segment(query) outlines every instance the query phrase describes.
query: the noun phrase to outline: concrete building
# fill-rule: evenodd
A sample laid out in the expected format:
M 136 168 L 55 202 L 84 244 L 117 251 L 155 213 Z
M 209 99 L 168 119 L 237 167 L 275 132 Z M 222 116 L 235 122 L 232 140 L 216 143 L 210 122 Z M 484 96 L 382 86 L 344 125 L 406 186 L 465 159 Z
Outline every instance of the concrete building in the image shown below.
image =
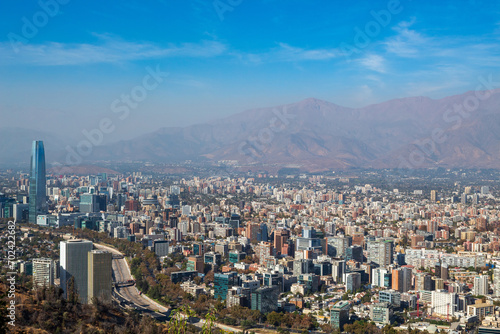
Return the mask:
M 375 303 L 371 305 L 370 306 L 370 319 L 376 323 L 379 324 L 390 324 L 392 323 L 393 315 L 393 307 L 390 303 L 386 302 L 382 302 L 384 303 Z
M 214 265 L 220 265 L 222 258 L 221 254 L 213 252 L 209 252 L 204 254 L 204 262 L 205 264 L 213 266 Z
M 396 308 L 399 308 L 401 305 L 401 293 L 397 291 L 393 290 L 383 290 L 379 292 L 379 301 L 380 303 L 387 302 Z
M 392 289 L 396 290 L 400 292 L 406 292 L 412 289 L 412 269 L 408 267 L 401 267 L 403 268 L 393 269 L 392 272 Z
M 231 272 L 223 274 L 221 273 L 216 273 L 214 276 L 214 298 L 216 299 L 220 298 L 223 300 L 225 300 L 230 287 L 238 285 L 239 277 L 237 272 Z
M 343 331 L 343 326 L 349 322 L 349 317 L 350 303 L 347 301 L 339 301 L 331 308 L 330 313 L 330 321 L 331 325 L 335 328 L 337 328 L 341 331 Z
M 352 245 L 352 237 L 350 236 L 335 236 L 333 237 L 328 237 L 327 240 L 327 254 L 331 256 L 340 257 L 344 257 L 347 248 Z
M 276 311 L 278 307 L 278 303 L 279 289 L 277 286 L 273 286 L 269 287 L 263 287 L 259 288 L 252 292 L 251 297 L 251 310 L 258 310 L 265 314 L 274 311 Z
M 81 194 L 80 198 L 80 202 L 79 206 L 81 214 L 82 213 L 94 213 L 99 211 L 99 206 L 97 200 L 97 195 L 95 194 L 85 193 L 87 194 Z
M 167 256 L 169 253 L 169 241 L 165 240 L 155 240 L 154 239 L 153 244 L 154 253 L 159 257 Z
M 444 290 L 440 291 L 432 291 L 431 296 L 431 314 L 437 314 L 443 316 L 454 316 L 456 311 L 457 305 L 457 293 L 450 293 Z
M 467 315 L 470 316 L 476 316 L 480 319 L 482 319 L 487 316 L 494 315 L 494 313 L 495 307 L 493 303 L 489 302 L 484 303 L 480 300 L 476 300 L 476 303 L 472 305 L 468 305 L 467 308 Z
M 437 191 L 435 190 L 431 190 L 430 197 L 431 202 L 436 202 L 437 200 Z
M 314 265 L 313 260 L 309 259 L 301 259 L 299 260 L 295 260 L 293 263 L 293 274 L 294 276 L 298 276 L 302 274 L 314 273 Z
M 489 288 L 488 283 L 488 276 L 484 275 L 480 275 L 475 277 L 474 278 L 474 283 L 472 293 L 475 296 L 484 296 L 488 295 Z
M 494 269 L 493 278 L 493 286 L 494 294 L 496 297 L 500 297 L 500 268 L 496 268 Z
M 372 262 L 377 264 L 382 267 L 390 265 L 393 263 L 393 239 L 383 239 L 382 240 L 370 241 L 367 244 L 367 262 Z
M 91 303 L 94 297 L 105 303 L 111 303 L 112 275 L 112 254 L 109 252 L 98 250 L 93 250 L 88 253 L 88 302 Z
M 79 297 L 80 302 L 84 303 L 88 303 L 88 253 L 92 250 L 93 244 L 91 241 L 78 239 L 71 239 L 73 240 L 61 241 L 60 246 L 60 264 L 61 268 L 60 273 L 60 283 L 62 290 L 63 288 L 65 298 L 68 298 L 68 285 L 71 279 L 74 278 L 74 280 L 76 291 Z
M 186 266 L 186 270 L 189 271 L 196 271 L 203 274 L 204 272 L 204 260 L 202 256 L 197 255 L 195 256 L 188 257 L 188 261 Z
M 389 275 L 389 270 L 388 270 L 384 268 L 374 268 L 376 269 L 372 269 L 372 283 L 371 281 L 372 286 L 377 287 L 390 287 L 385 285 L 385 278 L 388 273 Z
M 304 274 L 298 276 L 297 283 L 300 284 L 304 285 L 306 291 L 312 293 L 317 292 L 319 287 L 320 278 L 318 275 L 312 274 Z
M 280 292 L 284 292 L 284 283 L 283 274 L 279 272 L 275 271 L 271 271 L 263 273 L 262 284 L 264 286 L 276 286 L 278 287 Z
M 346 276 L 345 280 L 346 286 L 346 291 L 350 291 L 353 293 L 357 291 L 357 290 L 361 288 L 361 274 L 356 272 L 354 273 L 347 273 Z
M 54 260 L 47 258 L 32 259 L 33 285 L 36 287 L 40 287 L 44 286 L 48 287 L 54 285 Z

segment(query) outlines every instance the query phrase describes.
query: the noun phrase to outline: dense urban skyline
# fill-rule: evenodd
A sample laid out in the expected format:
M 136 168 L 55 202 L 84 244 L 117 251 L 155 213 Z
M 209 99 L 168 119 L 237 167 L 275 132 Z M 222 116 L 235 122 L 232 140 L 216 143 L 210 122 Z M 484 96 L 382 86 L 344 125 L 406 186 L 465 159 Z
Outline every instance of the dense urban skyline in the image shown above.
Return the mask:
M 0 242 L 0 333 L 69 333 L 301 334 L 500 334 L 500 2 L 485 0 L 388 0 L 347 2 L 318 0 L 168 0 L 107 2 L 58 0 L 27 2 L 8 0 L 0 4 Z

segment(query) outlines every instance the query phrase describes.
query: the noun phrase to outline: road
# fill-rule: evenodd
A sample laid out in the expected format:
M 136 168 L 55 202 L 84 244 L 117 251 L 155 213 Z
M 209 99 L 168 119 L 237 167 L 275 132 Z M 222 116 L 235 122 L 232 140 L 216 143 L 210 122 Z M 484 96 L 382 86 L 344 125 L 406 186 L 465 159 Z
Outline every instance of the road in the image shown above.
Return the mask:
M 140 311 L 148 313 L 159 320 L 166 320 L 170 315 L 171 310 L 161 305 L 144 295 L 141 295 L 135 286 L 129 286 L 127 287 L 119 287 L 115 288 L 116 296 L 118 300 L 124 299 L 135 307 Z M 127 262 L 125 258 L 115 259 L 115 257 L 112 261 L 113 277 L 115 282 L 123 282 L 133 279 Z M 105 250 L 118 255 L 124 255 L 116 249 L 100 244 L 94 243 L 96 248 Z M 217 327 L 230 332 L 238 332 L 242 330 L 237 328 L 218 323 L 214 323 Z M 192 318 L 192 325 L 201 328 L 205 322 L 205 319 L 196 318 Z M 186 315 L 180 315 L 184 318 Z
M 118 287 L 114 289 L 113 294 L 114 298 L 121 302 L 125 302 L 141 311 L 141 312 L 146 313 L 161 321 L 166 321 L 170 316 L 171 310 L 150 299 L 150 298 L 144 295 L 141 295 L 135 286 L 129 286 L 127 287 Z M 118 259 L 113 258 L 112 260 L 113 278 L 115 282 L 123 282 L 133 279 L 130 270 L 123 253 L 120 252 L 116 249 L 105 245 L 94 243 L 94 246 L 99 249 L 105 250 L 122 257 Z M 241 329 L 215 322 L 214 325 L 228 332 L 241 332 Z M 192 317 L 190 323 L 195 326 L 200 328 L 206 323 L 205 319 L 194 317 Z M 21 231 L 30 231 L 30 228 L 21 228 Z M 42 231 L 42 233 L 48 233 L 48 231 Z M 181 315 L 184 319 L 186 316 L 182 314 Z M 33 229 L 31 230 L 40 231 L 37 229 Z
M 153 312 L 160 312 L 166 315 L 170 314 L 170 310 L 147 297 L 148 296 L 141 295 L 135 286 L 130 286 L 126 287 L 119 287 L 115 288 L 116 293 L 121 296 L 139 309 L 144 309 Z M 133 279 L 127 262 L 125 258 L 113 259 L 112 261 L 113 277 L 115 282 L 121 282 Z M 94 244 L 96 248 L 105 250 L 118 255 L 124 255 L 115 249 L 101 244 Z

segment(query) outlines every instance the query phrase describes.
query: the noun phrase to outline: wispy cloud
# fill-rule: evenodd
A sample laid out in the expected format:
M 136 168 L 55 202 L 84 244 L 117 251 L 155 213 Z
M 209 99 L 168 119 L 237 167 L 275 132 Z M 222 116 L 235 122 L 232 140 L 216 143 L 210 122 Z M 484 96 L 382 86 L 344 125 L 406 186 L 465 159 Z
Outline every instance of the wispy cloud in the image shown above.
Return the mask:
M 54 42 L 50 42 L 45 44 L 28 44 L 18 45 L 19 52 L 16 53 L 10 44 L 6 42 L 0 43 L 0 65 L 21 64 L 27 64 L 43 66 L 72 65 L 80 65 L 102 63 L 120 63 L 129 61 L 158 58 L 179 57 L 193 57 L 197 58 L 218 56 L 224 53 L 227 48 L 224 44 L 216 41 L 203 41 L 197 44 L 193 43 L 186 43 L 178 45 L 171 44 L 166 46 L 159 45 L 147 42 L 130 42 L 112 38 L 108 36 L 99 36 L 101 41 L 99 44 L 89 44 L 85 43 L 77 44 L 67 44 Z
M 165 46 L 147 42 L 131 42 L 107 35 L 94 34 L 98 39 L 99 43 L 94 44 L 86 43 L 74 43 L 70 44 L 54 42 L 48 42 L 44 44 L 21 44 L 15 45 L 19 52 L 15 52 L 11 44 L 7 42 L 0 42 L 0 65 L 23 64 L 47 66 L 81 65 L 103 63 L 120 63 L 139 60 L 159 58 L 180 57 L 206 58 L 226 55 L 237 59 L 243 63 L 250 63 L 254 64 L 280 62 L 324 61 L 336 58 L 341 54 L 335 49 L 309 49 L 297 47 L 284 43 L 279 43 L 277 47 L 261 52 L 254 53 L 235 50 L 230 50 L 229 46 L 215 40 L 205 40 L 198 43 L 170 44 Z
M 238 51 L 234 51 L 230 54 L 244 63 L 255 64 L 283 62 L 321 61 L 328 61 L 340 57 L 341 55 L 340 51 L 334 48 L 330 49 L 322 48 L 310 49 L 292 46 L 286 43 L 278 43 L 278 45 L 270 50 L 258 53 L 251 53 Z
M 277 60 L 291 61 L 312 60 L 327 60 L 335 58 L 341 55 L 337 49 L 305 49 L 297 47 L 294 47 L 284 43 L 280 43 L 278 48 L 273 51 L 270 55 L 277 58 Z
M 360 64 L 369 69 L 370 70 L 375 71 L 381 73 L 385 73 L 386 71 L 385 63 L 385 59 L 379 55 L 371 54 L 359 60 Z
M 417 57 L 420 53 L 425 47 L 425 45 L 429 43 L 429 39 L 425 37 L 416 31 L 409 28 L 416 22 L 415 17 L 410 21 L 402 21 L 392 29 L 397 32 L 397 35 L 391 38 L 385 42 L 387 52 L 394 54 L 401 57 Z

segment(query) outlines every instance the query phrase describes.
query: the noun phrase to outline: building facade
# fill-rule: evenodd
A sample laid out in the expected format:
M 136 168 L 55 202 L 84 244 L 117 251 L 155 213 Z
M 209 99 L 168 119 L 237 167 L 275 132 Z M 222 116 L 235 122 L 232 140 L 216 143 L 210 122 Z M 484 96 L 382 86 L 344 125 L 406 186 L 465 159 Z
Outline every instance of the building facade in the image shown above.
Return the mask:
M 36 259 L 33 259 L 32 263 L 33 263 L 32 267 L 33 277 L 33 283 L 35 287 L 40 287 L 44 286 L 48 287 L 54 285 L 54 260 L 47 258 L 40 258 Z
M 345 324 L 349 323 L 349 317 L 350 303 L 346 301 L 339 301 L 331 308 L 330 313 L 330 322 L 333 327 L 338 329 L 342 331 Z
M 112 254 L 109 252 L 98 250 L 93 250 L 88 253 L 88 302 L 91 303 L 94 297 L 105 303 L 111 303 L 112 275 Z
M 278 304 L 279 288 L 276 286 L 271 286 L 269 287 L 263 287 L 259 288 L 252 292 L 251 297 L 251 310 L 258 310 L 263 313 L 267 313 L 278 310 Z
M 44 149 L 43 141 L 33 141 L 32 145 L 32 149 L 30 169 L 30 178 L 29 183 L 30 187 L 29 192 L 29 222 L 36 224 L 38 215 L 43 215 L 47 213 L 46 180 L 45 154 Z
M 393 317 L 393 308 L 391 304 L 387 302 L 382 302 L 384 303 L 375 303 L 370 306 L 370 319 L 376 323 L 379 324 L 391 324 Z
M 80 302 L 84 303 L 88 303 L 88 253 L 92 250 L 93 244 L 92 242 L 87 240 L 74 239 L 72 240 L 61 241 L 60 246 L 60 264 L 61 268 L 60 275 L 60 284 L 64 292 L 65 298 L 68 298 L 68 289 L 71 278 L 74 278 L 75 287 L 79 297 Z

